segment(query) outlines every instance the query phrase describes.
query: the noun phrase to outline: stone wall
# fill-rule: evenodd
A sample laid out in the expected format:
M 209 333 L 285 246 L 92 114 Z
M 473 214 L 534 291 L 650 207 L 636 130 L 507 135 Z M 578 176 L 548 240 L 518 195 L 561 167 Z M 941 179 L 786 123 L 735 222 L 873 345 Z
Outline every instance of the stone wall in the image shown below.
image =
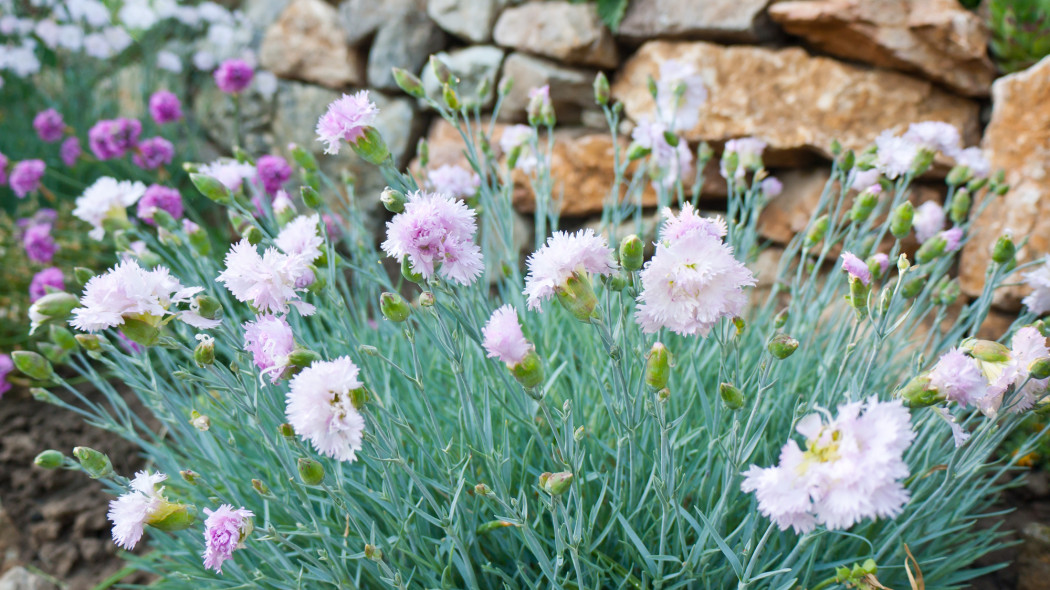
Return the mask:
M 962 258 L 960 273 L 965 293 L 979 294 L 990 243 L 1004 230 L 1033 237 L 1019 255 L 1026 261 L 1050 250 L 1050 176 L 1046 172 L 1050 150 L 1050 112 L 1044 100 L 1050 90 L 1050 61 L 999 81 L 987 52 L 988 34 L 980 17 L 950 0 L 632 0 L 617 34 L 600 22 L 593 4 L 562 1 L 464 0 L 243 0 L 242 7 L 258 28 L 260 64 L 282 78 L 276 95 L 268 101 L 256 96 L 245 108 L 248 148 L 295 143 L 321 148 L 312 135 L 315 119 L 341 91 L 369 87 L 383 113 L 379 125 L 399 165 L 409 164 L 419 136 L 429 137 L 432 167 L 458 159 L 458 137 L 435 115 L 399 92 L 390 72 L 394 66 L 418 73 L 430 93 L 440 89 L 426 62 L 435 53 L 462 79 L 460 95 L 491 109 L 499 81 L 512 77 L 515 83 L 500 112 L 500 124 L 522 121 L 529 88 L 549 84 L 561 131 L 553 165 L 561 183 L 563 215 L 584 219 L 598 211 L 609 185 L 612 145 L 590 87 L 597 71 L 605 71 L 629 121 L 650 115 L 653 103 L 647 90 L 647 76 L 656 76 L 660 61 L 671 57 L 694 64 L 710 90 L 697 125 L 683 134 L 691 142 L 709 141 L 716 149 L 733 137 L 758 136 L 768 142 L 767 163 L 784 182 L 785 191 L 762 221 L 763 232 L 773 241 L 783 241 L 800 228 L 827 175 L 827 150 L 833 138 L 850 148 L 863 149 L 884 129 L 901 131 L 914 121 L 943 120 L 958 126 L 967 145 L 981 145 L 995 167 L 1006 168 L 1013 188 L 1004 205 L 988 208 Z M 337 158 L 322 159 L 329 171 L 352 170 L 362 191 L 380 191 L 383 180 L 344 149 Z M 220 114 L 207 112 L 200 113 L 220 145 L 229 140 Z M 920 184 L 912 200 L 939 199 L 938 189 Z M 724 198 L 725 187 L 708 175 L 705 195 Z M 1015 289 L 998 299 L 1001 307 L 1016 307 L 1020 294 Z M 528 194 L 514 199 L 523 212 L 532 206 Z M 199 105 L 222 105 L 222 101 L 203 101 Z

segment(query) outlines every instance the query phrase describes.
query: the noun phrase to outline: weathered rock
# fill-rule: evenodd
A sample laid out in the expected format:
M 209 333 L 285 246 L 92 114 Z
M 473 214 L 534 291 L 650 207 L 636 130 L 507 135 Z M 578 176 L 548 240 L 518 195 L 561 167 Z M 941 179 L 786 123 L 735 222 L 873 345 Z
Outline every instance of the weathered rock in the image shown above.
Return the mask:
M 506 4 L 508 0 L 428 0 L 426 10 L 428 15 L 447 32 L 472 43 L 485 43 L 491 39 L 493 25 L 502 9 Z
M 16 566 L 5 573 L 0 579 L 0 590 L 57 590 L 57 586 L 41 576 L 32 573 L 20 566 Z
M 753 42 L 769 38 L 775 34 L 775 28 L 766 16 L 766 7 L 771 0 L 631 0 L 618 32 L 620 37 L 633 41 L 644 41 L 656 38 L 668 38 L 698 40 L 744 41 Z
M 1017 241 L 1027 236 L 1028 243 L 1017 251 L 1018 262 L 1032 261 L 1050 253 L 1050 172 L 1046 169 L 1050 157 L 1050 106 L 1045 99 L 1050 93 L 1050 58 L 1046 58 L 1025 71 L 999 78 L 992 87 L 993 112 L 982 142 L 982 147 L 994 170 L 1005 169 L 1009 192 L 986 209 L 974 223 L 970 240 L 964 247 L 960 265 L 960 280 L 963 292 L 972 296 L 980 294 L 984 283 L 985 271 L 990 260 L 990 250 L 997 238 L 1005 232 L 1011 232 Z M 995 303 L 1003 308 L 1014 309 L 1027 291 L 1023 286 L 997 288 Z
M 244 0 L 241 4 L 241 10 L 256 29 L 264 30 L 270 26 L 281 14 L 292 0 Z
M 770 7 L 768 14 L 789 33 L 803 37 L 809 43 L 823 52 L 883 67 L 918 73 L 964 94 L 972 96 L 987 96 L 995 74 L 995 68 L 987 53 L 989 34 L 980 17 L 976 14 L 963 8 L 956 0 L 926 0 L 919 2 L 908 0 L 797 0 L 777 3 Z
M 378 2 L 374 0 L 344 0 L 339 6 L 339 20 L 344 30 L 347 43 L 352 46 L 356 46 L 375 34 L 381 25 L 410 12 L 416 12 L 425 10 L 425 0 L 383 0 Z
M 237 143 L 250 153 L 267 153 L 273 144 L 273 136 L 270 131 L 270 124 L 273 118 L 273 99 L 259 93 L 254 84 L 239 97 L 240 107 L 240 141 L 234 128 L 237 115 L 234 99 L 218 90 L 214 84 L 209 84 L 200 89 L 193 102 L 193 109 L 198 122 L 209 138 L 224 152 L 228 154 Z M 316 116 L 311 128 L 316 124 Z
M 767 141 L 771 150 L 816 152 L 826 155 L 831 142 L 837 138 L 846 148 L 862 150 L 884 129 L 904 130 L 911 122 L 930 120 L 946 121 L 958 127 L 967 146 L 975 143 L 978 136 L 978 103 L 946 92 L 927 82 L 896 72 L 865 69 L 822 57 L 812 57 L 800 48 L 776 50 L 743 46 L 729 47 L 700 42 L 690 43 L 656 41 L 645 44 L 623 67 L 613 87 L 613 96 L 622 101 L 627 115 L 634 120 L 655 117 L 655 104 L 647 88 L 648 76 L 658 77 L 660 63 L 672 58 L 694 65 L 709 89 L 709 99 L 702 105 L 698 124 L 682 134 L 691 141 L 721 142 L 736 137 L 757 136 Z
M 381 25 L 372 44 L 368 60 L 368 81 L 372 87 L 388 90 L 399 90 L 392 73 L 392 68 L 397 67 L 411 72 L 416 71 L 427 61 L 428 56 L 441 50 L 445 44 L 445 33 L 422 12 L 409 12 Z
M 492 46 L 473 46 L 447 53 L 441 52 L 436 55 L 453 73 L 459 80 L 457 91 L 460 101 L 467 105 L 479 103 L 482 108 L 491 107 L 494 102 L 499 72 L 505 54 L 502 49 Z M 442 97 L 442 88 L 436 76 L 428 65 L 424 65 L 421 74 L 424 89 L 430 97 L 440 101 Z M 487 90 L 483 96 L 478 96 L 483 80 L 487 80 Z
M 1050 526 L 1036 522 L 1031 522 L 1025 526 L 1022 532 L 1023 545 L 1018 563 L 1019 572 L 1017 590 L 1045 590 L 1050 574 Z
M 549 57 L 565 63 L 610 68 L 615 68 L 619 62 L 617 49 L 611 33 L 598 16 L 595 4 L 573 4 L 563 1 L 533 2 L 506 9 L 496 23 L 493 35 L 496 44 L 521 51 Z
M 260 50 L 261 65 L 281 77 L 297 79 L 336 88 L 362 83 L 364 79 L 361 56 L 347 46 L 344 30 L 339 26 L 337 10 L 322 0 L 293 0 L 276 21 L 265 33 Z
M 573 124 L 581 121 L 582 111 L 596 108 L 594 101 L 592 84 L 597 71 L 590 69 L 574 68 L 563 66 L 548 60 L 513 52 L 504 62 L 500 81 L 509 78 L 513 79 L 513 86 L 504 99 L 499 116 L 500 120 L 513 121 L 524 121 L 529 100 L 529 90 L 549 84 L 551 99 L 559 124 Z

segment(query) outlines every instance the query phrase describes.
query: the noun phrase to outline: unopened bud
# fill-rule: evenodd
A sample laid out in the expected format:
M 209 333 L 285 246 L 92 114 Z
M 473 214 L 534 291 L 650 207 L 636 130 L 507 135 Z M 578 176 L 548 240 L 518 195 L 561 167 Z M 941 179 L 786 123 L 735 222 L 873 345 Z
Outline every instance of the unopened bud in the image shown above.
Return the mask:
M 643 158 L 647 156 L 651 153 L 652 149 L 635 143 L 633 143 L 628 147 L 627 157 L 629 161 L 635 161 Z
M 433 292 L 427 291 L 422 291 L 419 297 L 419 305 L 423 307 L 433 307 L 436 302 L 436 298 Z
M 34 312 L 42 315 L 52 320 L 64 320 L 79 303 L 78 299 L 74 295 L 63 292 L 55 292 L 46 294 L 35 301 L 32 306 Z
M 75 267 L 73 271 L 73 275 L 77 284 L 82 286 L 95 276 L 95 272 L 89 268 L 81 267 Z
M 970 191 L 965 188 L 959 188 L 953 196 L 949 208 L 949 215 L 954 224 L 959 225 L 965 222 L 968 216 L 972 203 L 972 199 Z
M 580 426 L 575 429 L 573 434 L 573 438 L 575 442 L 580 442 L 586 435 L 586 431 L 584 426 Z
M 39 467 L 46 469 L 55 469 L 62 466 L 65 460 L 64 454 L 54 449 L 50 449 L 42 452 L 37 455 L 34 460 L 34 464 Z
M 365 127 L 357 140 L 350 144 L 355 153 L 367 162 L 374 165 L 378 166 L 390 158 L 390 153 L 380 133 L 374 127 Z
M 257 226 L 251 225 L 245 228 L 241 235 L 241 237 L 247 240 L 252 245 L 258 245 L 262 240 L 264 236 L 261 230 Z
M 924 242 L 915 253 L 916 261 L 920 264 L 927 263 L 943 255 L 947 247 L 947 242 L 945 238 L 941 236 L 934 236 Z
M 449 84 L 444 84 L 442 87 L 442 98 L 447 106 L 454 111 L 458 111 L 462 105 L 455 90 Z
M 621 273 L 618 273 L 607 278 L 607 286 L 611 291 L 620 292 L 628 285 L 628 278 Z
M 929 376 L 921 375 L 910 380 L 900 391 L 899 395 L 906 405 L 911 408 L 918 408 L 927 407 L 938 403 L 946 399 L 944 394 L 938 391 L 938 389 L 930 386 L 930 380 Z
M 318 167 L 317 161 L 313 154 L 308 150 L 296 144 L 290 144 L 289 147 L 293 161 L 302 168 L 308 171 L 316 171 Z
M 454 83 L 454 75 L 447 65 L 435 55 L 431 55 L 429 58 L 429 63 L 432 70 L 439 83 L 444 84 L 450 84 Z
M 420 79 L 413 74 L 400 68 L 394 67 L 392 71 L 395 82 L 404 92 L 416 98 L 423 98 L 425 93 Z
M 313 363 L 321 359 L 321 356 L 316 352 L 300 347 L 296 347 L 287 357 L 289 365 L 294 367 L 303 368 L 309 367 Z
M 324 478 L 324 470 L 322 465 L 316 460 L 305 458 L 300 458 L 297 463 L 297 467 L 299 475 L 303 483 L 307 485 L 315 486 L 321 483 Z
M 384 207 L 389 211 L 396 214 L 403 212 L 405 208 L 406 198 L 403 193 L 394 189 L 388 187 L 381 192 L 380 200 Z
M 478 483 L 474 488 L 475 494 L 479 496 L 486 496 L 492 493 L 490 487 L 483 483 Z
M 790 316 L 790 312 L 788 308 L 784 308 L 775 316 L 774 321 L 774 327 L 779 330 L 785 325 Z
M 950 170 L 946 178 L 947 185 L 956 186 L 962 185 L 968 182 L 973 176 L 972 171 L 966 166 L 957 165 Z
M 200 479 L 200 475 L 196 472 L 191 470 L 181 470 L 179 473 L 183 480 L 192 485 L 196 485 Z
M 15 366 L 22 373 L 33 379 L 43 381 L 50 381 L 54 376 L 54 372 L 51 364 L 48 360 L 38 353 L 30 351 L 14 351 L 10 355 Z
M 563 494 L 569 490 L 574 477 L 571 472 L 560 472 L 547 475 L 545 479 L 541 474 L 541 484 L 544 490 L 553 496 L 558 496 Z
M 635 234 L 631 234 L 624 238 L 621 242 L 619 250 L 621 266 L 628 272 L 633 272 L 642 268 L 643 262 L 644 245 L 641 239 Z
M 646 366 L 645 379 L 646 384 L 655 390 L 659 390 L 665 388 L 669 380 L 671 361 L 671 355 L 667 348 L 661 343 L 657 342 L 652 347 L 649 353 Z
M 259 495 L 266 496 L 270 495 L 270 490 L 265 483 L 258 479 L 252 479 L 251 482 L 252 487 Z
M 1016 247 L 1011 238 L 1007 233 L 998 238 L 992 249 L 992 260 L 999 264 L 1005 264 L 1013 260 L 1016 253 Z
M 380 299 L 380 308 L 384 317 L 391 321 L 399 323 L 407 320 L 411 313 L 411 308 L 407 302 L 398 294 L 390 292 L 382 292 Z
M 93 334 L 76 334 L 74 337 L 77 342 L 86 350 L 91 351 L 98 351 L 101 347 L 102 339 L 100 336 Z
M 850 294 L 848 298 L 851 305 L 854 309 L 858 318 L 862 318 L 866 317 L 868 312 L 867 308 L 868 298 L 870 294 L 870 287 L 866 285 L 858 278 L 851 276 L 849 280 L 850 290 Z
M 878 196 L 869 190 L 865 190 L 858 195 L 855 199 L 851 209 L 850 216 L 853 221 L 858 223 L 866 221 L 870 216 L 878 203 Z
M 113 472 L 111 461 L 107 455 L 89 447 L 79 446 L 73 449 L 73 454 L 79 462 L 83 470 L 93 479 L 97 479 L 111 475 Z
M 1029 373 L 1033 379 L 1041 380 L 1050 378 L 1050 357 L 1044 357 L 1036 360 L 1029 365 Z
M 768 345 L 769 352 L 777 359 L 785 359 L 793 354 L 799 345 L 799 341 L 785 334 L 778 332 L 770 341 Z
M 199 367 L 204 367 L 212 364 L 215 359 L 215 342 L 213 337 L 203 334 L 198 336 L 199 342 L 194 350 L 194 360 Z
M 221 182 L 217 179 L 200 173 L 192 173 L 189 175 L 192 183 L 202 195 L 220 204 L 227 205 L 232 202 L 232 195 L 230 190 Z
M 591 319 L 598 302 L 589 277 L 575 273 L 567 279 L 563 287 L 556 290 L 558 300 L 566 310 L 570 312 L 575 318 L 582 322 L 589 323 Z
M 541 360 L 534 350 L 530 350 L 522 359 L 520 362 L 510 368 L 511 373 L 516 380 L 527 390 L 533 390 L 543 383 L 545 376 L 543 366 Z
M 67 352 L 73 350 L 77 347 L 77 341 L 71 331 L 61 326 L 52 324 L 49 329 L 49 336 L 52 342 Z
M 185 530 L 194 524 L 198 518 L 196 508 L 192 505 L 162 501 L 159 507 L 147 517 L 146 524 L 163 531 L 170 532 Z
M 963 341 L 961 348 L 970 353 L 971 356 L 979 360 L 991 363 L 998 363 L 1007 362 L 1010 358 L 1010 349 L 998 342 L 986 340 Z
M 317 190 L 309 186 L 301 186 L 300 193 L 303 201 L 306 206 L 312 209 L 316 209 L 320 207 L 323 202 Z
M 944 283 L 940 288 L 937 295 L 941 304 L 950 306 L 955 303 L 959 296 L 961 291 L 958 280 L 952 280 Z
M 604 73 L 599 71 L 594 80 L 593 86 L 595 102 L 601 106 L 605 106 L 608 104 L 610 97 L 610 88 L 608 80 Z
M 288 423 L 283 423 L 278 426 L 278 433 L 282 436 L 286 438 L 293 438 L 295 435 L 294 428 Z
M 828 215 L 825 214 L 817 218 L 807 233 L 803 244 L 808 248 L 820 243 L 823 239 L 829 226 L 829 220 Z
M 210 419 L 205 415 L 200 414 L 198 411 L 194 410 L 191 413 L 191 423 L 194 427 L 203 432 L 210 430 Z
M 366 544 L 364 548 L 364 553 L 365 557 L 373 561 L 377 562 L 382 561 L 383 557 L 383 553 L 381 549 L 374 545 L 370 544 Z
M 745 398 L 740 389 L 729 383 L 722 382 L 719 386 L 720 397 L 727 408 L 733 411 L 743 408 L 745 404 Z
M 910 201 L 905 201 L 895 208 L 891 216 L 890 227 L 890 231 L 893 236 L 898 239 L 902 239 L 908 235 L 912 227 L 915 212 L 914 207 Z
M 56 405 L 60 404 L 62 401 L 49 391 L 46 389 L 38 387 L 34 387 L 29 390 L 32 397 L 36 400 L 45 403 Z
M 902 286 L 901 291 L 902 295 L 906 298 L 913 298 L 920 294 L 928 281 L 928 277 L 925 275 L 920 273 L 919 275 L 905 281 Z

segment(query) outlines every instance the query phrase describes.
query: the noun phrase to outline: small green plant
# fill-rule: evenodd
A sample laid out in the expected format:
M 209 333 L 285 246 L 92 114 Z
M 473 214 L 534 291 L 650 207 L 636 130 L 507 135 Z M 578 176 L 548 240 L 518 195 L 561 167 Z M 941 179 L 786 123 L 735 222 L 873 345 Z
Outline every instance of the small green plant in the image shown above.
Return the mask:
M 1002 71 L 1009 73 L 1023 70 L 1050 54 L 1050 0 L 991 0 L 988 5 L 992 35 L 991 47 L 993 55 Z

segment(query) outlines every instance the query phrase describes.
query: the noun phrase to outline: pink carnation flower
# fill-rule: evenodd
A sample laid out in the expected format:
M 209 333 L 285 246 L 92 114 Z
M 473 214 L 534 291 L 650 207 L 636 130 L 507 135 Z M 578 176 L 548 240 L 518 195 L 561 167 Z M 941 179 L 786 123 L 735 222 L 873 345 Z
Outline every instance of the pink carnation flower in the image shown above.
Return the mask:
M 250 303 L 259 313 L 286 313 L 291 305 L 304 315 L 311 315 L 316 309 L 311 305 L 302 301 L 297 285 L 297 280 L 303 277 L 305 264 L 302 257 L 286 255 L 275 248 L 267 248 L 263 255 L 259 254 L 256 248 L 244 239 L 231 247 L 225 258 L 226 269 L 216 278 L 240 301 Z
M 952 228 L 941 232 L 937 235 L 944 239 L 946 244 L 945 249 L 946 252 L 954 252 L 960 247 L 961 241 L 964 235 L 963 229 L 959 227 L 954 227 Z
M 148 106 L 149 112 L 152 118 L 157 124 L 161 125 L 180 120 L 183 116 L 179 99 L 174 93 L 166 90 L 160 90 L 151 95 Z
M 249 534 L 252 527 L 250 519 L 255 515 L 252 511 L 242 508 L 234 509 L 232 505 L 224 504 L 214 511 L 207 508 L 203 510 L 206 515 L 204 536 L 206 548 L 202 556 L 205 567 L 221 574 L 223 562 L 232 558 L 233 552 L 243 547 L 242 540 Z
M 669 125 L 673 124 L 673 130 L 678 132 L 690 130 L 699 123 L 700 109 L 707 99 L 708 93 L 702 78 L 692 64 L 677 59 L 670 59 L 660 63 L 656 100 L 662 120 Z
M 429 187 L 436 192 L 448 194 L 458 198 L 467 198 L 476 194 L 480 185 L 480 179 L 479 175 L 460 166 L 444 165 L 428 172 L 427 179 Z
M 37 272 L 33 277 L 29 289 L 30 301 L 34 302 L 44 296 L 48 293 L 48 287 L 62 292 L 65 288 L 64 275 L 60 268 L 54 267 L 50 267 Z
M 651 122 L 643 119 L 635 128 L 632 133 L 632 141 L 639 146 L 649 149 L 654 168 L 651 172 L 654 186 L 662 185 L 669 188 L 674 185 L 677 180 L 687 178 L 693 170 L 693 155 L 685 139 L 679 140 L 677 146 L 670 146 L 664 133 L 668 130 L 663 122 Z
M 1015 395 L 1010 399 L 1009 412 L 1018 413 L 1028 410 L 1042 397 L 1047 394 L 1047 390 L 1050 385 L 1050 379 L 1030 379 L 1030 367 L 1033 362 L 1050 356 L 1045 337 L 1035 327 L 1025 326 L 1016 331 L 1011 340 L 1010 359 L 1002 363 L 981 362 L 980 365 L 985 376 L 990 382 L 988 393 L 976 403 L 978 407 L 986 416 L 993 417 L 998 414 L 1006 397 L 1006 393 L 1013 388 Z
M 264 155 L 257 160 L 256 167 L 258 177 L 267 193 L 271 195 L 276 194 L 289 179 L 292 174 L 292 168 L 285 159 L 279 156 L 269 155 Z
M 38 189 L 46 168 L 45 164 L 42 160 L 36 159 L 21 161 L 15 164 L 11 172 L 9 179 L 9 186 L 18 198 L 23 198 Z
M 974 146 L 961 150 L 954 156 L 957 165 L 964 166 L 970 169 L 971 173 L 977 178 L 985 178 L 991 173 L 991 163 L 988 161 L 983 152 L 979 147 Z
M 108 218 L 127 219 L 126 208 L 136 203 L 145 193 L 146 187 L 143 183 L 135 181 L 119 181 L 110 177 L 101 177 L 85 190 L 83 194 L 76 199 L 73 215 L 91 225 L 93 229 L 89 232 L 89 236 L 96 240 L 101 240 L 106 233 L 102 223 Z
M 112 538 L 117 545 L 131 551 L 141 539 L 147 519 L 160 507 L 164 500 L 156 486 L 166 480 L 166 475 L 158 473 L 152 474 L 146 471 L 139 471 L 131 482 L 129 491 L 109 503 L 108 519 L 113 523 Z
M 82 154 L 82 150 L 79 138 L 75 136 L 70 136 L 65 139 L 60 146 L 60 158 L 67 167 L 73 167 Z
M 162 266 L 149 271 L 139 266 L 135 261 L 127 259 L 105 273 L 91 278 L 86 284 L 80 301 L 81 307 L 74 309 L 70 325 L 82 331 L 93 332 L 122 325 L 129 316 L 138 319 L 152 318 L 157 319 L 172 312 L 168 309 L 175 304 L 188 302 L 203 289 L 199 287 L 184 287 Z
M 894 135 L 890 130 L 881 133 L 876 139 L 876 168 L 889 179 L 895 179 L 906 174 L 912 170 L 915 161 L 919 154 L 920 146 L 910 139 Z
M 1050 312 L 1050 259 L 1047 259 L 1038 267 L 1034 270 L 1024 274 L 1025 282 L 1032 291 L 1021 301 L 1029 310 L 1029 311 L 1037 315 L 1041 315 Z
M 7 376 L 14 371 L 14 362 L 8 354 L 0 353 L 0 398 L 5 393 L 12 388 L 11 383 L 7 381 Z
M 321 247 L 325 242 L 318 232 L 320 220 L 319 214 L 300 215 L 285 225 L 275 240 L 274 244 L 287 255 L 303 257 L 306 263 L 311 263 L 321 255 Z
M 368 90 L 363 90 L 351 95 L 344 95 L 329 105 L 326 113 L 320 117 L 316 129 L 318 140 L 326 144 L 325 154 L 337 154 L 343 141 L 353 143 L 363 136 L 365 129 L 373 125 L 378 115 L 378 110 L 375 104 L 369 100 Z
M 413 271 L 428 279 L 438 274 L 451 281 L 464 285 L 472 284 L 480 275 L 484 267 L 481 250 L 473 241 L 476 230 L 475 211 L 448 195 L 439 193 L 414 192 L 409 194 L 403 211 L 387 223 L 387 238 L 381 245 L 384 252 L 398 260 L 407 257 Z
M 943 230 L 945 223 L 945 215 L 943 207 L 935 201 L 926 201 L 917 208 L 913 219 L 913 225 L 917 240 L 921 243 L 925 242 L 936 235 Z
M 213 77 L 220 91 L 230 94 L 235 94 L 246 90 L 251 83 L 254 76 L 254 69 L 246 61 L 239 59 L 228 59 L 221 63 L 219 67 L 213 72 Z
M 614 253 L 603 237 L 596 235 L 593 229 L 584 229 L 572 234 L 560 231 L 554 232 L 547 240 L 546 244 L 530 256 L 527 262 L 528 270 L 523 293 L 528 296 L 528 308 L 534 310 L 541 310 L 541 304 L 563 288 L 572 276 L 588 274 L 609 275 L 617 269 Z
M 217 180 L 232 192 L 238 191 L 241 187 L 245 179 L 250 180 L 256 178 L 256 168 L 250 164 L 246 163 L 241 163 L 235 160 L 221 159 L 199 167 L 198 173 L 211 177 Z
M 51 233 L 52 225 L 49 223 L 35 223 L 28 226 L 23 236 L 23 246 L 29 259 L 34 262 L 42 264 L 49 264 L 58 248 L 54 239 Z
M 532 346 L 524 336 L 514 306 L 507 304 L 497 309 L 492 315 L 482 330 L 483 344 L 489 358 L 497 358 L 509 367 L 519 364 L 532 349 Z
M 357 453 L 362 447 L 362 435 L 365 425 L 364 418 L 353 405 L 351 392 L 364 386 L 358 379 L 359 370 L 349 357 L 344 356 L 330 361 L 319 361 L 304 369 L 292 379 L 287 397 L 286 414 L 288 421 L 302 438 L 309 441 L 318 452 L 340 461 L 354 462 Z
M 34 117 L 33 126 L 41 140 L 48 143 L 56 142 L 63 138 L 66 127 L 62 115 L 53 109 L 47 109 L 39 113 Z
M 871 272 L 867 264 L 858 257 L 848 251 L 844 251 L 841 256 L 842 262 L 841 268 L 848 273 L 850 277 L 858 280 L 863 284 L 868 286 L 871 282 Z
M 877 185 L 881 174 L 877 168 L 873 168 L 866 170 L 862 170 L 855 168 L 851 171 L 850 188 L 860 192 Z
M 986 395 L 989 385 L 980 369 L 978 362 L 957 348 L 953 348 L 942 355 L 929 374 L 930 381 L 929 385 L 945 395 L 949 401 L 953 401 L 964 407 L 975 403 Z
M 888 271 L 890 267 L 890 263 L 888 255 L 880 252 L 875 254 L 870 258 L 871 262 L 878 266 L 879 272 L 879 276 L 884 276 Z M 869 269 L 871 268 L 869 264 Z
M 155 184 L 148 187 L 137 205 L 137 217 L 149 225 L 155 225 L 153 217 L 157 211 L 165 211 L 175 219 L 181 218 L 183 214 L 183 205 L 181 195 L 175 188 Z
M 262 315 L 256 318 L 254 322 L 246 322 L 243 326 L 245 333 L 244 349 L 252 353 L 254 364 L 261 370 L 263 375 L 269 375 L 272 383 L 276 383 L 280 378 L 282 373 L 288 362 L 287 358 L 294 348 L 295 344 L 292 330 L 284 316 Z
M 721 219 L 704 219 L 688 203 L 676 218 L 668 208 L 663 213 L 669 219 L 661 231 L 654 256 L 645 265 L 640 274 L 642 285 L 636 319 L 645 333 L 654 333 L 665 327 L 678 334 L 706 336 L 721 318 L 739 315 L 748 301 L 743 288 L 755 285 L 755 277 L 745 266 L 734 258 L 732 249 L 720 239 L 725 235 L 725 225 Z
M 753 465 L 744 473 L 745 479 L 740 488 L 745 492 L 755 492 L 760 512 L 774 521 L 782 531 L 790 527 L 798 533 L 812 532 L 818 524 L 830 529 L 846 529 L 866 518 L 887 518 L 899 515 L 910 496 L 900 481 L 910 474 L 902 455 L 916 435 L 910 427 L 910 415 L 899 400 L 881 402 L 872 395 L 867 401 L 839 405 L 837 418 L 824 423 L 820 413 L 810 414 L 800 419 L 795 428 L 806 440 L 806 451 L 802 450 L 794 440 L 789 440 L 782 449 L 778 466 L 764 468 Z
M 769 176 L 761 181 L 760 185 L 762 190 L 766 197 L 770 198 L 774 198 L 780 195 L 783 190 L 783 183 L 773 176 Z
M 905 134 L 904 138 L 932 152 L 940 152 L 950 157 L 955 157 L 961 150 L 961 137 L 959 131 L 954 125 L 939 121 L 925 121 L 911 124 Z

